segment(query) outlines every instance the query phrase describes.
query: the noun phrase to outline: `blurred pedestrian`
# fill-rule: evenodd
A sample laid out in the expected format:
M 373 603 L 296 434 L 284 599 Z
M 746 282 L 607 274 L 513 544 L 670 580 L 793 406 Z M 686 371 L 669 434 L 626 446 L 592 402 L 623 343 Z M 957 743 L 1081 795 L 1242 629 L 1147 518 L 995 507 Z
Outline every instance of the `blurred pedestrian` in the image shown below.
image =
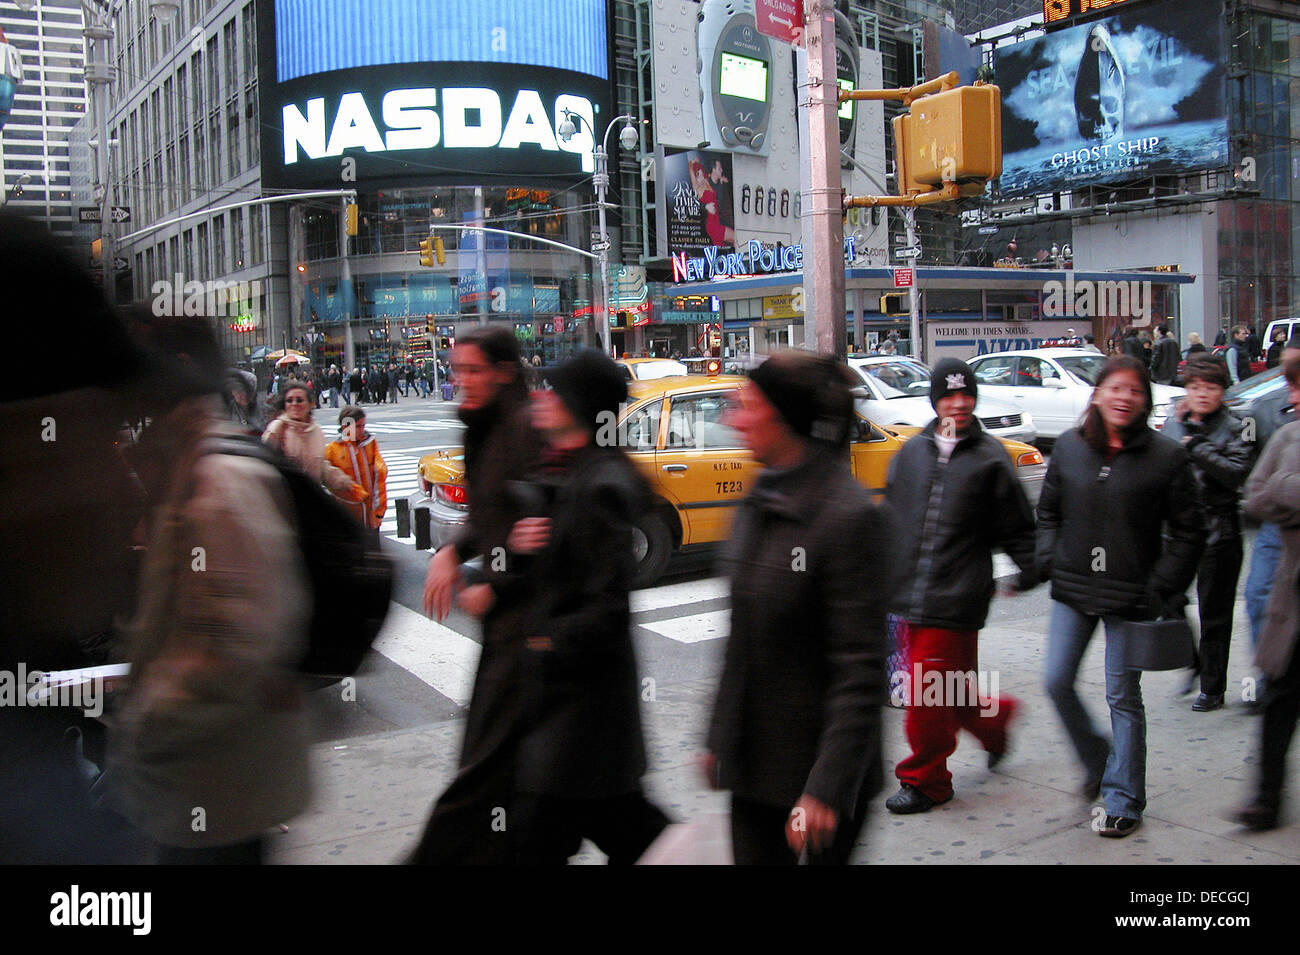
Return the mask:
M 326 383 L 330 393 L 330 404 L 331 408 L 338 408 L 340 393 L 343 387 L 343 377 L 336 365 L 330 365 Z
M 1008 749 L 1008 728 L 1021 704 L 1012 697 L 996 695 L 997 687 L 978 668 L 978 634 L 985 624 L 994 587 L 992 557 L 995 546 L 1008 552 L 1022 570 L 1018 590 L 1036 586 L 1034 516 L 1003 445 L 985 432 L 974 414 L 978 382 L 967 363 L 946 357 L 934 366 L 928 395 L 937 415 L 916 438 L 907 442 L 891 463 L 886 496 L 901 524 L 915 530 L 904 539 L 896 558 L 904 583 L 892 597 L 890 610 L 906 621 L 909 662 L 905 676 L 906 734 L 912 752 L 895 769 L 902 787 L 885 804 L 896 815 L 924 812 L 953 798 L 952 775 L 945 762 L 955 749 L 960 728 L 973 734 L 988 754 L 990 769 L 999 763 Z M 925 690 L 937 682 L 941 694 Z M 993 697 L 981 692 L 991 686 Z
M 526 864 L 562 864 L 579 850 L 583 837 L 591 840 L 616 865 L 637 861 L 668 824 L 667 817 L 645 797 L 640 783 L 647 764 L 640 715 L 640 686 L 631 634 L 630 592 L 635 574 L 633 526 L 650 504 L 649 487 L 621 448 L 597 441 L 598 432 L 612 424 L 628 392 L 620 370 L 611 359 L 595 349 L 584 349 L 543 374 L 549 387 L 532 393 L 531 419 L 547 443 L 540 466 L 527 487 L 526 517 L 515 523 L 507 540 L 507 563 L 516 563 L 527 598 L 523 639 L 523 717 L 515 756 L 514 791 L 509 816 L 515 862 Z
M 852 384 L 843 365 L 829 358 L 802 353 L 776 354 L 753 370 L 728 419 L 765 469 L 739 507 L 723 560 L 730 579 L 731 624 L 702 766 L 712 787 L 731 790 L 731 830 L 737 864 L 842 864 L 848 861 L 865 820 L 869 801 L 883 785 L 880 719 L 886 688 L 884 669 L 885 610 L 899 544 L 887 511 L 877 509 L 850 471 L 847 450 L 854 422 Z
M 209 452 L 209 440 L 240 435 L 238 427 L 217 418 L 223 370 L 218 346 L 206 321 L 193 318 L 158 318 L 140 329 L 140 341 L 156 360 L 157 378 L 145 394 L 151 422 L 140 443 L 138 469 L 151 500 L 139 606 L 126 635 L 123 654 L 132 671 L 111 728 L 108 779 L 127 819 L 162 847 L 159 862 L 177 864 L 257 864 L 263 859 L 264 831 L 295 816 L 307 805 L 309 728 L 303 688 L 293 669 L 304 648 L 312 600 L 287 489 L 275 467 L 249 456 Z
M 482 620 L 482 648 L 478 661 L 457 774 L 436 804 L 411 861 L 426 864 L 508 862 L 512 856 L 509 834 L 501 832 L 494 813 L 508 805 L 514 786 L 514 756 L 525 715 L 523 692 L 525 639 L 529 632 L 530 605 L 505 564 L 490 558 L 504 554 L 513 524 L 524 515 L 508 490 L 508 483 L 533 472 L 541 456 L 541 438 L 532 428 L 527 392 L 520 372 L 518 339 L 507 329 L 482 327 L 459 337 L 451 358 L 462 390 L 458 416 L 464 424 L 465 483 L 469 505 L 465 524 L 456 538 L 438 549 L 428 566 L 423 601 L 426 612 L 442 620 L 456 600 L 465 611 L 477 611 Z M 473 573 L 464 563 L 476 557 L 485 557 L 481 570 Z
M 1063 434 L 1055 445 L 1039 501 L 1038 559 L 1040 578 L 1050 579 L 1052 600 L 1047 653 L 1046 689 L 1085 769 L 1084 797 L 1104 799 L 1105 815 L 1097 830 L 1104 837 L 1125 837 L 1138 828 L 1146 805 L 1146 724 L 1138 670 L 1126 668 L 1124 622 L 1182 612 L 1185 591 L 1195 573 L 1205 536 L 1189 456 L 1182 446 L 1146 426 L 1153 398 L 1146 364 L 1127 356 L 1116 356 L 1102 366 L 1082 425 Z M 1097 732 L 1076 691 L 1077 671 L 1099 621 L 1106 629 L 1105 676 L 1113 743 Z
M 1184 375 L 1187 394 L 1165 425 L 1162 434 L 1183 444 L 1191 458 L 1199 505 L 1204 513 L 1208 534 L 1197 571 L 1198 612 L 1200 621 L 1199 661 L 1201 692 L 1191 707 L 1196 712 L 1212 711 L 1224 705 L 1233 614 L 1242 559 L 1242 536 L 1239 513 L 1241 491 L 1255 460 L 1256 443 L 1243 438 L 1244 423 L 1222 403 L 1230 380 L 1223 362 L 1203 354 L 1188 362 Z
M 398 403 L 398 395 L 399 373 L 396 365 L 390 362 L 386 374 L 387 396 L 389 402 L 394 404 Z
M 256 378 L 249 372 L 238 369 L 227 369 L 223 394 L 228 419 L 250 432 L 260 437 L 265 426 L 264 413 L 259 401 Z
M 1167 324 L 1159 324 L 1156 329 L 1158 339 L 1154 344 L 1151 360 L 1151 376 L 1154 382 L 1168 385 L 1172 384 L 1177 374 L 1180 355 L 1176 341 Z
M 1189 360 L 1193 355 L 1201 353 L 1206 353 L 1208 350 L 1204 344 L 1201 336 L 1195 332 L 1191 332 L 1188 336 L 1188 347 L 1183 353 L 1183 358 Z
M 0 546 L 0 671 L 9 682 L 0 711 L 0 865 L 80 865 L 144 861 L 148 847 L 116 814 L 97 812 L 91 786 L 103 758 L 100 710 L 105 700 L 103 683 L 75 699 L 83 706 L 23 706 L 28 688 L 21 675 L 106 664 L 120 637 L 119 621 L 130 612 L 139 553 L 132 535 L 144 511 L 143 494 L 124 457 L 123 423 L 144 414 L 131 400 L 143 369 L 121 313 L 110 308 L 71 246 L 64 248 L 40 222 L 0 208 L 0 278 L 11 314 L 43 319 L 13 323 L 14 345 L 36 351 L 48 320 L 78 344 L 59 357 L 55 375 L 46 361 L 14 361 L 0 379 L 0 403 L 6 424 L 2 436 Z
M 281 413 L 268 424 L 263 436 L 264 443 L 278 450 L 295 463 L 317 483 L 321 483 L 323 475 L 325 439 L 322 429 L 312 420 L 310 389 L 303 383 L 291 383 L 283 389 L 281 396 Z
M 1266 612 L 1279 562 L 1282 556 L 1282 541 L 1280 527 L 1271 521 L 1262 521 L 1257 531 L 1251 553 L 1250 564 L 1244 589 L 1244 595 L 1250 626 L 1252 647 L 1257 650 L 1264 625 Z M 1264 448 L 1275 433 L 1294 419 L 1293 411 L 1289 403 L 1269 416 L 1255 419 L 1256 445 Z M 1256 681 L 1253 699 L 1248 698 L 1244 701 L 1253 712 L 1260 712 L 1259 705 L 1266 695 L 1267 676 Z M 1294 336 L 1287 341 L 1282 354 L 1283 363 L 1293 355 L 1300 359 L 1300 336 Z
M 1271 369 L 1281 364 L 1282 358 L 1282 354 L 1286 346 L 1286 331 L 1283 329 L 1276 329 L 1273 335 L 1272 342 L 1268 350 L 1266 357 L 1266 367 Z
M 387 504 L 387 467 L 374 437 L 365 430 L 365 410 L 355 406 L 346 406 L 339 413 L 340 439 L 325 445 L 324 460 L 346 476 L 347 480 L 341 483 L 331 482 L 330 490 L 335 496 L 348 503 L 358 520 L 368 531 L 373 549 L 380 549 L 379 531 Z
M 1300 714 L 1300 655 L 1297 651 L 1297 635 L 1300 630 L 1300 598 L 1296 587 L 1300 577 L 1300 501 L 1293 489 L 1300 467 L 1300 422 L 1292 422 L 1275 432 L 1246 487 L 1246 508 L 1248 515 L 1280 528 L 1282 554 L 1276 579 L 1285 585 L 1273 587 L 1255 661 L 1269 680 L 1263 701 L 1263 724 L 1254 798 L 1236 817 L 1246 827 L 1259 832 L 1277 827 L 1285 779 L 1287 754 Z M 1289 353 L 1283 363 L 1291 404 L 1300 413 L 1300 355 Z
M 1250 377 L 1252 373 L 1250 367 L 1251 355 L 1248 343 L 1249 333 L 1245 326 L 1237 325 L 1232 330 L 1231 342 L 1225 354 L 1225 358 L 1232 384 L 1236 384 Z

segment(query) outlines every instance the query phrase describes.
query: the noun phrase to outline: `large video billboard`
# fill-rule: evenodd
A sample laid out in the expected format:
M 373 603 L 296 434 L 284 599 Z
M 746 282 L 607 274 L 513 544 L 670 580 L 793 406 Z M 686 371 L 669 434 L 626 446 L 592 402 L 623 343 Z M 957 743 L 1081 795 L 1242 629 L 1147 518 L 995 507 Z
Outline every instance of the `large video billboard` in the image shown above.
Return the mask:
M 593 172 L 593 128 L 600 136 L 613 115 L 608 0 L 295 0 L 259 2 L 259 69 L 263 182 L 272 187 L 314 187 L 353 181 L 378 184 L 507 176 L 514 181 L 579 179 Z M 576 134 L 566 141 L 558 134 L 567 112 L 578 115 Z
M 1223 8 L 1219 0 L 1176 0 L 1147 6 L 996 50 L 996 80 L 1002 91 L 1003 171 L 999 184 L 1004 195 L 1046 193 L 1152 174 L 1171 174 L 1227 165 L 1229 161 L 1225 90 Z

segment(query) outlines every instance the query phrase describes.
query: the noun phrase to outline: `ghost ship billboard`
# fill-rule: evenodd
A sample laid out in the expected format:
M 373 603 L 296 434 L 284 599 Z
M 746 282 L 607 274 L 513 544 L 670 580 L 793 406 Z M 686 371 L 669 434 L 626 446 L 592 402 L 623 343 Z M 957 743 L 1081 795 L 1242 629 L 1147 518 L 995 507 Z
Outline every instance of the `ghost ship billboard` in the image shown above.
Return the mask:
M 1173 174 L 1229 165 L 1225 88 L 1223 8 L 1221 2 L 1174 0 L 1077 26 L 997 50 L 996 75 L 1003 97 L 1003 172 L 999 184 L 1004 195 L 1046 193 L 1158 174 Z

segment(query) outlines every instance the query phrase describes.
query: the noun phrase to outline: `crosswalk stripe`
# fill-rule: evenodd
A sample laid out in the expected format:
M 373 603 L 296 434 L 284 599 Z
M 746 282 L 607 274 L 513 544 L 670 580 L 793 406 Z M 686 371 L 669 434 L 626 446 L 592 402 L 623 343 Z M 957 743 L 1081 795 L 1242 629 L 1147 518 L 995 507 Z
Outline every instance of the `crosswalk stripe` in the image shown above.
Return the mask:
M 386 620 L 373 646 L 380 653 L 459 705 L 467 706 L 471 698 L 474 676 L 480 653 L 479 643 L 398 603 L 391 603 Z
M 728 635 L 730 622 L 730 610 L 719 610 L 688 615 L 639 625 L 643 628 L 681 643 L 694 643 L 722 638 Z

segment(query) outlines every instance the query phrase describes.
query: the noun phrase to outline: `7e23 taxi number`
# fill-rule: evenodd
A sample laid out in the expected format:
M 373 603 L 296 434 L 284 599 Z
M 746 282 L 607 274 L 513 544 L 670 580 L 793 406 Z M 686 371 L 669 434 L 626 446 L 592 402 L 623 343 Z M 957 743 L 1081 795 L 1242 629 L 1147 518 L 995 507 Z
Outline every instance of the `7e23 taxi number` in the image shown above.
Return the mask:
M 723 494 L 736 494 L 743 493 L 743 482 L 739 481 L 721 481 L 715 483 L 716 489 L 716 493 Z

